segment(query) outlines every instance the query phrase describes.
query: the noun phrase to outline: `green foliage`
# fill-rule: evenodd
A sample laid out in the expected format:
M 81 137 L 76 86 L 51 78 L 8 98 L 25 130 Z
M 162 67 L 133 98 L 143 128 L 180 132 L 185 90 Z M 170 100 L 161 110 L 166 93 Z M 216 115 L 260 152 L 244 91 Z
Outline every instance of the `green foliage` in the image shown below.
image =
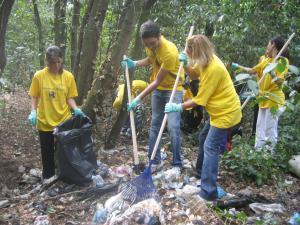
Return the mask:
M 299 150 L 300 140 L 300 131 L 298 127 L 300 123 L 300 104 L 297 104 L 294 111 L 286 110 L 280 118 L 279 133 L 280 138 L 274 151 L 274 153 L 266 149 L 259 151 L 255 150 L 252 143 L 246 140 L 236 143 L 231 151 L 225 153 L 222 159 L 222 166 L 228 171 L 234 172 L 237 179 L 244 181 L 250 182 L 254 181 L 259 186 L 265 183 L 280 181 L 282 173 L 288 171 L 288 162 L 291 158 L 292 155 L 300 154 Z
M 246 143 L 239 143 L 239 145 L 235 147 L 230 151 L 226 152 L 222 160 L 226 169 L 230 171 L 234 172 L 237 178 L 243 181 L 250 182 L 255 181 L 258 186 L 260 186 L 270 180 L 270 178 L 275 181 L 280 173 L 280 170 L 276 167 L 276 163 L 272 155 L 269 151 L 264 150 L 260 151 L 255 150 L 253 146 Z
M 234 224 L 247 224 L 248 217 L 247 216 L 245 212 L 241 211 L 236 211 L 232 212 L 229 208 L 229 210 L 225 209 L 223 210 L 217 207 L 214 207 L 213 209 L 217 217 L 221 219 L 224 223 L 225 225 Z M 255 223 L 255 225 L 257 225 L 260 223 Z

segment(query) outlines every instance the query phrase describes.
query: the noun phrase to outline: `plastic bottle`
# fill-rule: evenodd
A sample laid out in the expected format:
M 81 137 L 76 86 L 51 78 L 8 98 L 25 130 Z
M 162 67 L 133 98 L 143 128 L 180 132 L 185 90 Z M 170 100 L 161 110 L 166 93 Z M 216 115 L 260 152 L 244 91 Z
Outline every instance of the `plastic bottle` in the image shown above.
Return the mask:
M 107 219 L 108 211 L 104 208 L 102 204 L 98 203 L 96 207 L 96 211 L 93 217 L 92 222 L 93 225 L 98 225 L 103 224 L 105 223 Z
M 92 176 L 92 178 L 94 185 L 98 188 L 100 188 L 104 186 L 105 184 L 105 182 L 101 176 L 102 175 L 94 175 L 96 176 Z

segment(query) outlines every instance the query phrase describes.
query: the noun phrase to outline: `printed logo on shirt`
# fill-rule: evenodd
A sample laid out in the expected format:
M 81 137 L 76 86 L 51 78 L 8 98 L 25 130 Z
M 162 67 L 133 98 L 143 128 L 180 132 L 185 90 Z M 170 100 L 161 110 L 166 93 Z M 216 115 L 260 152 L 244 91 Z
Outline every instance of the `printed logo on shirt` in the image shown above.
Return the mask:
M 49 97 L 51 98 L 55 98 L 56 96 L 56 92 L 54 91 L 49 91 Z

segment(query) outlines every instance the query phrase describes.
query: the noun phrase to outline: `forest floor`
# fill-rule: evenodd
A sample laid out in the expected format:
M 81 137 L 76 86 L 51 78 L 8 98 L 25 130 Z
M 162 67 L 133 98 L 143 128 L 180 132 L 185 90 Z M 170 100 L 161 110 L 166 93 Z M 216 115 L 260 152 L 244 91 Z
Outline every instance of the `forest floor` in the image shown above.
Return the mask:
M 27 117 L 30 110 L 30 101 L 25 89 L 19 88 L 13 92 L 0 94 L 0 212 L 0 224 L 43 224 L 37 222 L 37 217 L 41 215 L 47 215 L 47 220 L 54 224 L 91 224 L 97 202 L 104 203 L 109 198 L 118 193 L 117 188 L 105 189 L 100 192 L 90 188 L 94 185 L 90 184 L 82 186 L 68 185 L 60 181 L 55 183 L 51 186 L 40 185 L 42 181 L 29 175 L 34 173 L 33 168 L 37 171 L 41 169 L 41 164 L 39 144 L 37 132 L 27 123 Z M 237 181 L 232 174 L 221 170 L 218 182 L 227 192 L 235 195 L 246 190 L 264 202 L 281 204 L 284 208 L 284 212 L 272 214 L 270 218 L 267 214 L 258 216 L 246 205 L 236 210 L 245 212 L 246 218 L 236 218 L 233 210 L 222 211 L 214 210 L 210 207 L 202 210 L 191 205 L 196 203 L 178 201 L 175 190 L 168 190 L 160 187 L 158 191 L 162 199 L 161 204 L 166 224 L 256 224 L 248 218 L 264 218 L 265 224 L 286 224 L 293 213 L 300 210 L 300 180 L 290 174 L 284 174 L 284 185 L 272 184 L 258 187 L 254 184 Z M 111 168 L 128 164 L 132 164 L 131 153 L 132 148 L 130 138 L 121 136 L 118 146 L 111 150 L 103 150 L 99 143 L 93 147 L 97 155 L 97 159 L 106 164 Z M 197 152 L 197 146 L 184 146 L 189 141 L 183 141 L 183 155 L 189 162 L 194 162 Z M 147 144 L 147 135 L 142 135 L 138 141 L 140 154 L 146 159 Z M 192 179 L 192 169 L 184 169 L 179 181 L 182 181 L 184 176 Z M 166 170 L 171 168 L 169 162 L 171 154 L 167 151 L 168 156 L 165 165 Z M 117 179 L 105 178 L 108 183 L 115 183 Z M 123 220 L 123 224 L 137 224 L 137 222 Z M 56 191 L 54 195 L 49 195 L 49 190 Z

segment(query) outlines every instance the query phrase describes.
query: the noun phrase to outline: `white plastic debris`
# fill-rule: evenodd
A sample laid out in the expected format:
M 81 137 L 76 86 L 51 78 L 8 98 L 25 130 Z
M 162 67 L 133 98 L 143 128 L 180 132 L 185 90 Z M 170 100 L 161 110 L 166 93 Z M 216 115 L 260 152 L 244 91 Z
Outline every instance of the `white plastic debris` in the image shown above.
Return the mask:
M 123 211 L 123 209 L 125 209 L 129 207 L 129 204 L 123 200 L 121 194 L 123 193 L 120 193 L 108 199 L 105 203 L 105 208 L 109 211 L 107 212 L 111 213 L 115 211 Z
M 290 159 L 288 163 L 290 167 L 290 171 L 300 178 L 300 155 L 296 155 L 291 158 L 293 159 Z
M 285 208 L 280 204 L 275 203 L 273 204 L 254 203 L 253 203 L 248 206 L 257 214 L 260 214 L 264 212 L 277 213 L 283 213 L 285 210 Z
M 191 196 L 196 195 L 200 192 L 200 188 L 196 186 L 189 185 L 185 185 L 182 189 L 176 189 L 176 197 L 179 198 L 186 200 L 184 201 L 189 201 L 191 198 Z
M 33 225 L 50 225 L 49 219 L 48 215 L 40 215 L 42 216 L 37 216 L 34 221 Z
M 118 224 L 120 224 L 120 222 L 129 221 L 135 224 L 165 224 L 163 213 L 161 206 L 156 200 L 152 199 L 147 199 L 134 205 L 127 209 L 124 213 L 120 215 L 110 219 L 110 220 L 106 222 L 111 225 Z

